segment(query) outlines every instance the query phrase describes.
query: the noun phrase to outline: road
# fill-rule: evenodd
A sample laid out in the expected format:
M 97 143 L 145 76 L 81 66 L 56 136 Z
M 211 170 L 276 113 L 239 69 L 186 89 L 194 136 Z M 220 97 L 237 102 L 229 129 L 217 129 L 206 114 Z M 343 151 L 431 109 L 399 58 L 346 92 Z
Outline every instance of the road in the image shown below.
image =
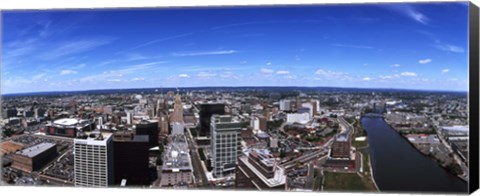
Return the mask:
M 449 152 L 453 154 L 453 158 L 457 164 L 459 164 L 464 174 L 460 175 L 459 176 L 459 177 L 468 182 L 469 180 L 469 169 L 459 156 L 448 143 L 443 136 L 443 134 L 439 133 L 439 131 L 437 131 L 438 138 L 439 138 L 442 143 L 446 146 Z M 436 129 L 438 130 L 438 128 Z
M 342 117 L 344 116 L 341 116 L 337 118 L 338 122 L 342 125 L 341 126 L 345 128 L 347 130 L 340 132 L 342 133 L 346 131 L 349 134 L 353 133 L 354 128 L 353 128 L 352 124 L 350 124 Z
M 322 156 L 324 156 L 328 154 L 329 147 L 333 142 L 335 138 L 336 137 L 332 137 L 332 138 L 321 146 L 318 147 L 318 150 L 312 151 L 314 152 L 307 153 L 303 155 L 280 165 L 284 167 L 287 168 L 293 167 L 297 162 L 304 163 L 318 158 Z M 353 126 L 346 121 L 343 117 L 338 117 L 340 118 L 337 118 L 339 122 L 344 129 L 340 133 L 346 132 L 349 134 L 353 133 Z M 283 123 L 280 128 L 280 131 L 284 132 L 283 128 L 286 124 L 287 123 Z
M 197 187 L 197 188 L 204 187 L 210 187 L 210 184 L 206 176 L 206 174 L 205 170 L 202 165 L 199 155 L 197 150 L 198 148 L 194 141 L 189 128 L 185 128 L 187 129 L 186 139 L 190 149 L 191 155 L 192 166 L 194 171 L 193 172 L 195 179 L 195 183 Z

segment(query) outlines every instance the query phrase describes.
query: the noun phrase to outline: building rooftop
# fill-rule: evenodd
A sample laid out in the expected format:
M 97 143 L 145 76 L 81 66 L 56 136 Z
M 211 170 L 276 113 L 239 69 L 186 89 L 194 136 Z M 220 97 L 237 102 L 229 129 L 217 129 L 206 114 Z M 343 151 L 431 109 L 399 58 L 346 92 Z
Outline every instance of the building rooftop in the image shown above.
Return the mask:
M 348 134 L 346 133 L 341 133 L 343 134 L 339 134 L 336 136 L 336 140 L 334 141 L 343 142 L 347 142 L 348 140 Z
M 266 166 L 272 167 L 273 165 L 274 167 L 274 161 L 271 157 L 271 154 L 269 150 L 265 149 L 252 149 L 248 154 L 251 156 L 258 158 L 259 161 Z
M 456 125 L 454 126 L 446 126 L 442 127 L 445 131 L 458 132 L 467 132 L 469 131 L 469 127 L 467 126 Z
M 70 118 L 63 118 L 65 119 L 61 119 L 54 121 L 54 124 L 58 125 L 67 126 L 72 126 L 77 124 L 80 122 L 76 119 Z
M 261 172 L 257 170 L 257 168 L 252 165 L 248 160 L 248 157 L 244 156 L 243 156 L 238 159 L 241 161 L 259 178 L 269 187 L 275 187 L 286 183 L 286 178 L 284 168 L 280 167 L 281 166 L 276 166 L 274 170 L 274 177 L 272 178 L 268 178 L 264 176 Z M 241 167 L 240 170 L 242 170 Z M 246 173 L 243 171 L 242 171 L 242 172 Z
M 192 170 L 191 161 L 189 153 L 189 148 L 186 142 L 185 136 L 183 135 L 175 135 L 170 138 L 172 139 L 168 146 L 165 150 L 163 157 L 164 157 L 164 162 L 162 166 L 162 171 L 167 171 L 178 172 L 181 170 Z
M 95 131 L 88 132 L 84 132 L 80 135 L 75 138 L 74 141 L 79 141 L 83 140 L 88 141 L 107 141 L 112 135 L 112 133 L 110 132 L 102 132 L 99 130 L 93 130 Z
M 56 144 L 52 143 L 41 143 L 39 144 L 25 149 L 17 152 L 16 154 L 17 154 L 31 158 L 32 158 L 45 151 L 56 146 Z

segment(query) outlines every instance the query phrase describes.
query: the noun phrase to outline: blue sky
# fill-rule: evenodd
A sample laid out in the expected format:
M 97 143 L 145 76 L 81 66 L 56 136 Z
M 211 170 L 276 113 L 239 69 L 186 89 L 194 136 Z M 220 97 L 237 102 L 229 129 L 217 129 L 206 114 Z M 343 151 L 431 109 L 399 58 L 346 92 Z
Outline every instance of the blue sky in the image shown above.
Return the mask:
M 468 87 L 468 7 L 467 3 L 385 4 L 363 5 L 325 5 L 321 6 L 200 8 L 80 10 L 18 11 L 3 11 L 2 19 L 2 94 L 25 92 L 126 88 L 164 87 L 229 86 L 314 86 L 445 90 L 466 91 Z

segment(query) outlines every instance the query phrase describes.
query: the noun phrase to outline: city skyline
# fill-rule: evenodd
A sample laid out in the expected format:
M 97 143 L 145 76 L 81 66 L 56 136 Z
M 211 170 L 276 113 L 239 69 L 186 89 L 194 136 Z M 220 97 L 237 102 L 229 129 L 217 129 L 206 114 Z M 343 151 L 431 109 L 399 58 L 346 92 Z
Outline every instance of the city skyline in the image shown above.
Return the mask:
M 363 5 L 274 6 L 250 7 L 180 8 L 162 8 L 86 10 L 3 11 L 2 82 L 2 94 L 29 92 L 135 88 L 224 86 L 284 86 L 378 88 L 388 88 L 430 90 L 468 91 L 468 4 L 463 2 L 449 3 L 386 3 Z

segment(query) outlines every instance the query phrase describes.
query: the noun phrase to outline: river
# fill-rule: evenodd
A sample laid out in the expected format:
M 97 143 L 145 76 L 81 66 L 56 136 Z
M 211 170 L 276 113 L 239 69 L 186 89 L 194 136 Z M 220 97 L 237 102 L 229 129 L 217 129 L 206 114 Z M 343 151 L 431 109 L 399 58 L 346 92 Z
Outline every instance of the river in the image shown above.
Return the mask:
M 386 123 L 383 118 L 373 117 L 363 117 L 361 120 L 363 128 L 366 130 L 368 137 L 369 149 L 375 180 L 380 190 L 384 192 L 424 192 L 439 193 L 443 192 L 460 193 L 467 193 L 468 189 L 468 184 L 439 166 L 434 160 L 425 156 L 419 152 Z

